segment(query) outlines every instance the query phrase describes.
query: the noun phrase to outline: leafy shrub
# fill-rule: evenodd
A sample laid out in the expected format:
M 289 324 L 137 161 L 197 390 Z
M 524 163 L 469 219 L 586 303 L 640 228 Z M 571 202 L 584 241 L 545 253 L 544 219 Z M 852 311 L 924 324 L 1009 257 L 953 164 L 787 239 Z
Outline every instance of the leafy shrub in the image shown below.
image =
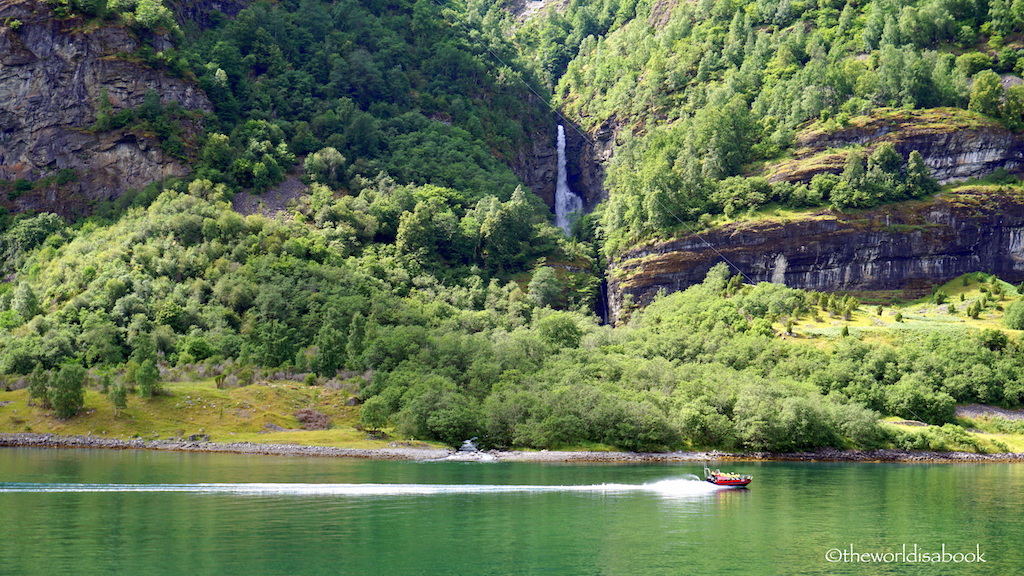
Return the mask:
M 75 415 L 84 404 L 84 383 L 87 371 L 80 364 L 65 364 L 60 367 L 49 388 L 49 400 L 57 417 L 61 419 L 68 419 Z
M 731 421 L 722 413 L 702 399 L 698 399 L 689 402 L 680 409 L 676 422 L 682 436 L 692 447 L 709 448 L 730 448 L 735 441 L 735 430 Z
M 1005 309 L 1003 322 L 1008 328 L 1016 330 L 1024 330 L 1024 300 L 1017 300 L 1006 307 Z
M 949 422 L 953 419 L 955 408 L 955 401 L 948 393 L 935 391 L 926 383 L 924 375 L 917 373 L 905 374 L 896 384 L 885 389 L 885 408 L 890 413 L 905 418 L 918 420 L 933 424 L 941 424 Z

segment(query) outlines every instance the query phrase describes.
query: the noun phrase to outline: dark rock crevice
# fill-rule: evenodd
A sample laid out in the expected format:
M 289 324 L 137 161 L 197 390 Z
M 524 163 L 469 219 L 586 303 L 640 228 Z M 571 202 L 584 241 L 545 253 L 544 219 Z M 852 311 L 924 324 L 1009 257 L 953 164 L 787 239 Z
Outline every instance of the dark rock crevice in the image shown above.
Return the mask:
M 583 198 L 585 211 L 589 212 L 600 202 L 607 198 L 604 183 L 607 162 L 614 154 L 614 143 L 618 128 L 612 119 L 605 123 L 590 135 L 575 126 L 566 126 L 567 177 L 570 188 Z

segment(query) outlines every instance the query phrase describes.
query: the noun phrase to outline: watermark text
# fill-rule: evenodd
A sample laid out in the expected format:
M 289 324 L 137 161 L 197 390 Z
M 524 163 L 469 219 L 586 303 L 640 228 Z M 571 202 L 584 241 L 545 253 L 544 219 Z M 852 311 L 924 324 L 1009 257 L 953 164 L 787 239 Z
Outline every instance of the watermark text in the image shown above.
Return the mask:
M 986 563 L 985 553 L 980 550 L 980 544 L 976 544 L 974 550 L 948 549 L 945 543 L 939 548 L 923 548 L 915 544 L 903 544 L 901 548 L 881 551 L 875 550 L 859 550 L 852 544 L 843 548 L 833 548 L 826 551 L 824 556 L 826 561 L 833 563 L 938 563 L 957 564 Z

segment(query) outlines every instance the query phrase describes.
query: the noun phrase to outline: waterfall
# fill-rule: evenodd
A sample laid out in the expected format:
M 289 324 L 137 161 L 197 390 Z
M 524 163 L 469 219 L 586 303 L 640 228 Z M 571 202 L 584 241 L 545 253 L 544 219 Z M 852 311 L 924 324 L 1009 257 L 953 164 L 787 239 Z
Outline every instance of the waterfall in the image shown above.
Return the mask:
M 569 214 L 581 212 L 583 207 L 581 198 L 572 192 L 567 183 L 565 143 L 565 134 L 563 125 L 559 124 L 557 130 L 557 143 L 558 165 L 555 200 L 556 225 L 564 230 L 567 235 L 570 231 L 570 225 Z

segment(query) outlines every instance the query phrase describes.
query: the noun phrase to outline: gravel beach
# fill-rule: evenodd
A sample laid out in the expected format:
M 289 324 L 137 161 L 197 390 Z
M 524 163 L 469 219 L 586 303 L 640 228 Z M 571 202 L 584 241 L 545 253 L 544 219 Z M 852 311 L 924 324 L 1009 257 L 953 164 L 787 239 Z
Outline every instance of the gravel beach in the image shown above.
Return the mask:
M 811 452 L 777 453 L 676 452 L 654 453 L 563 451 L 498 451 L 464 452 L 396 443 L 386 448 L 366 449 L 240 442 L 230 443 L 195 441 L 180 439 L 156 440 L 102 438 L 90 436 L 66 436 L 50 434 L 15 433 L 0 435 L 0 447 L 66 448 L 75 449 L 127 449 L 289 456 L 341 457 L 386 460 L 436 460 L 576 463 L 653 463 L 725 461 L 890 462 L 943 463 L 1024 462 L 1024 453 L 988 454 L 893 450 L 849 451 L 826 449 Z

